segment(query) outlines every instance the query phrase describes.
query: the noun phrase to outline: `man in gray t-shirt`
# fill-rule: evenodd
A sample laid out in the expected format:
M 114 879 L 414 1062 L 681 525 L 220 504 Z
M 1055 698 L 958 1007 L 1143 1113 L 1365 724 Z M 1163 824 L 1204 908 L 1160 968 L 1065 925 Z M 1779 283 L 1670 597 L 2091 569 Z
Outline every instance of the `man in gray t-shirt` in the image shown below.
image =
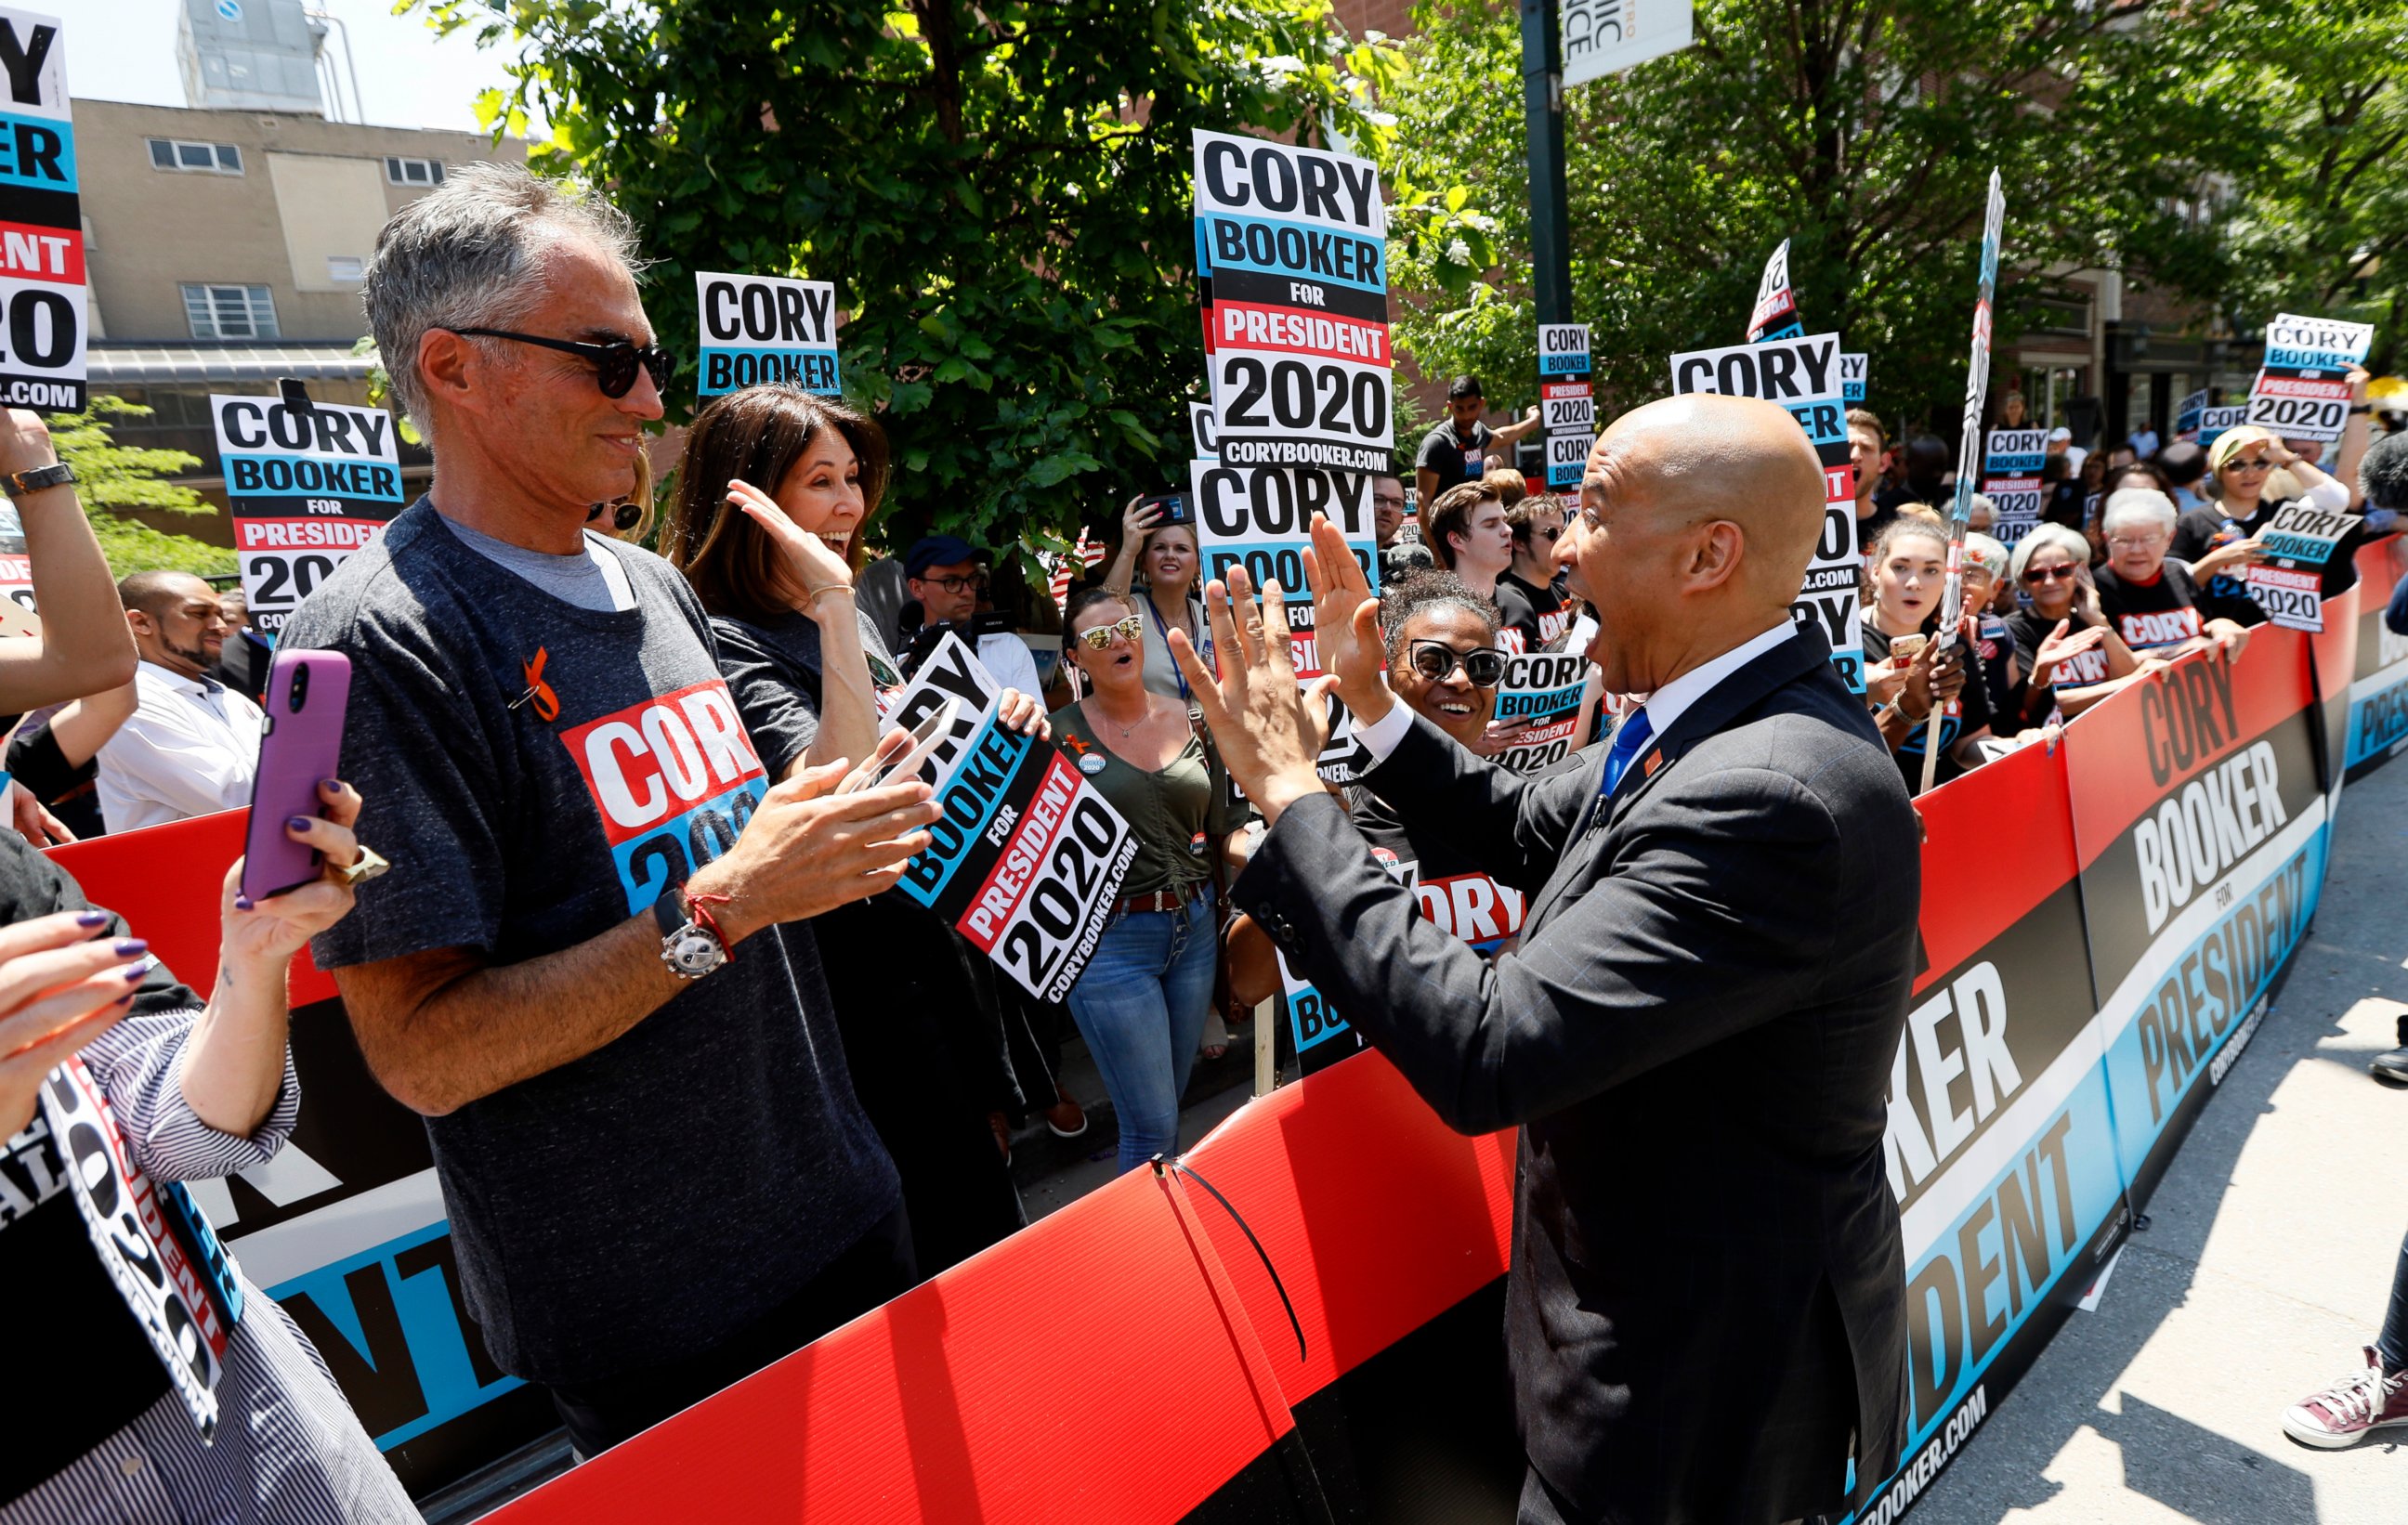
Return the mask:
M 394 863 L 314 951 L 337 977 L 367 1062 L 387 1090 L 426 1117 L 469 1307 L 502 1368 L 548 1388 L 580 1450 L 591 1455 L 740 1377 L 910 1285 L 912 1257 L 895 1170 L 853 1096 L 807 918 L 889 887 L 935 813 L 919 783 L 833 796 L 832 778 L 807 774 L 773 786 L 724 683 L 706 617 L 681 577 L 648 551 L 583 534 L 589 506 L 626 492 L 643 423 L 661 415 L 650 328 L 628 270 L 629 229 L 608 207 L 509 166 L 462 169 L 386 225 L 363 291 L 398 394 L 427 434 L 438 473 L 432 491 L 347 562 L 293 615 L 283 644 L 345 652 L 354 668 L 341 769 L 373 802 L 359 826 Z M 468 319 L 508 311 L 508 329 Z

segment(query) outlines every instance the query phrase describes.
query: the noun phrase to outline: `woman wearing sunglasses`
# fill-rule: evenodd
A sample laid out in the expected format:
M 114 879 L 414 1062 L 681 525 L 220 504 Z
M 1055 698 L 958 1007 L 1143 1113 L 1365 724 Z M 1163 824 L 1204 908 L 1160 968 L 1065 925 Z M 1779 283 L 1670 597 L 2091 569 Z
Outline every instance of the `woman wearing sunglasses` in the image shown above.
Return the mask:
M 2104 619 L 2088 568 L 2089 544 L 2084 535 L 2054 523 L 2038 526 L 2018 542 L 2009 561 L 2009 580 L 2030 605 L 2007 617 L 2006 623 L 2025 676 L 2018 700 L 2018 718 L 2026 728 L 2074 717 L 2124 685 L 2128 678 L 2160 663 L 2140 662 Z
M 880 739 L 877 693 L 903 683 L 874 622 L 855 606 L 853 577 L 889 472 L 886 441 L 878 424 L 839 402 L 788 386 L 769 384 L 717 397 L 700 410 L 689 430 L 663 537 L 666 558 L 685 575 L 710 616 L 721 670 L 764 766 L 774 779 L 838 760 L 867 759 Z M 1054 1102 L 1036 1075 L 1028 1098 L 1001 1056 L 1018 1008 L 996 1001 L 982 956 L 966 948 L 943 920 L 896 889 L 788 929 L 815 939 L 852 1087 L 900 1174 L 917 1275 L 929 1276 L 1015 1231 L 1025 1220 L 992 1116 Z M 1003 717 L 1020 730 L 1042 729 L 1038 701 L 1007 690 Z
M 1452 574 L 1431 570 L 1389 585 L 1381 593 L 1381 627 L 1385 634 L 1389 688 L 1404 705 L 1468 749 L 1480 753 L 1507 665 L 1497 609 Z M 1511 948 L 1522 929 L 1526 905 L 1523 890 L 1504 885 L 1421 822 L 1404 820 L 1368 789 L 1356 785 L 1343 791 L 1352 821 L 1383 862 L 1413 884 L 1425 916 L 1491 959 Z M 1240 1001 L 1260 1002 L 1282 989 L 1273 943 L 1251 918 L 1234 917 L 1228 934 L 1232 993 Z M 1360 1048 L 1359 1037 L 1320 1044 L 1303 1056 L 1309 1073 Z
M 1211 1013 L 1218 955 L 1209 851 L 1215 797 L 1202 741 L 1191 726 L 1186 705 L 1146 686 L 1147 620 L 1128 595 L 1095 587 L 1073 594 L 1067 608 L 1065 658 L 1084 676 L 1089 693 L 1051 717 L 1055 739 L 1132 829 L 1138 850 L 1095 953 L 1068 999 L 1073 1018 L 1099 1070 L 1120 1121 L 1118 1164 L 1125 1172 L 1178 1147 L 1179 1105 Z
M 2299 454 L 2270 430 L 2246 424 L 2220 435 L 2209 449 L 2209 470 L 2203 487 L 2208 502 L 2179 516 L 2169 554 L 2191 563 L 2212 595 L 2227 599 L 2246 597 L 2246 565 L 2263 559 L 2256 548 L 2258 535 L 2280 511 L 2296 504 L 2327 513 L 2346 511 L 2352 499 L 2347 486 Z M 2331 598 L 2356 583 L 2354 559 L 2359 537 L 2356 525 L 2337 544 L 2324 569 L 2323 596 Z M 2269 492 L 2277 472 L 2286 473 L 2300 491 L 2296 496 Z M 2354 421 L 2362 450 L 2363 419 Z

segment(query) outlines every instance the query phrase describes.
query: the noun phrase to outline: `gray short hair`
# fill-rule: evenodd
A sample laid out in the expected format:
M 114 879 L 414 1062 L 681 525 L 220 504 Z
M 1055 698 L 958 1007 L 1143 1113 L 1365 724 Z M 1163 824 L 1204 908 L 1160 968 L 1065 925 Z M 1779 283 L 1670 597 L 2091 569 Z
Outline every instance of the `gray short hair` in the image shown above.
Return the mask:
M 2066 526 L 2052 522 L 2043 522 L 2034 526 L 2014 547 L 2009 563 L 2009 576 L 2019 584 L 2029 563 L 2040 549 L 2052 548 L 2064 551 L 2077 567 L 2086 565 L 2092 554 L 2092 548 L 2083 534 Z
M 380 232 L 362 282 L 362 302 L 397 402 L 421 427 L 427 425 L 426 396 L 415 365 L 420 343 L 429 328 L 514 327 L 541 297 L 549 251 L 562 241 L 584 241 L 609 253 L 634 273 L 639 268 L 638 227 L 627 215 L 581 182 L 542 178 L 521 165 L 477 162 L 448 170 L 443 184 L 394 215 Z
M 2178 512 L 2171 499 L 2154 489 L 2123 488 L 2108 495 L 2101 511 L 2100 533 L 2102 536 L 2111 536 L 2117 528 L 2127 523 L 2152 524 L 2171 532 L 2178 522 Z

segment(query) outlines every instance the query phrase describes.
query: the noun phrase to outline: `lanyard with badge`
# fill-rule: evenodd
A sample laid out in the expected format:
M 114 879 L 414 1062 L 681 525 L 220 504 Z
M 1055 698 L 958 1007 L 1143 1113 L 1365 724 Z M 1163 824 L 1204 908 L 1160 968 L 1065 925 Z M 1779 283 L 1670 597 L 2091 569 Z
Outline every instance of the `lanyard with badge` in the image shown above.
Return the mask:
M 1200 737 L 1205 734 L 1204 717 L 1201 705 L 1195 698 L 1182 671 L 1173 656 L 1170 663 L 1181 699 L 1185 705 L 1191 732 Z M 1138 600 L 1143 605 L 1152 620 L 1166 655 L 1170 655 L 1168 644 L 1168 628 L 1150 592 Z M 1212 647 L 1208 634 L 1199 644 L 1197 653 L 1200 660 L 1208 663 L 1212 661 Z

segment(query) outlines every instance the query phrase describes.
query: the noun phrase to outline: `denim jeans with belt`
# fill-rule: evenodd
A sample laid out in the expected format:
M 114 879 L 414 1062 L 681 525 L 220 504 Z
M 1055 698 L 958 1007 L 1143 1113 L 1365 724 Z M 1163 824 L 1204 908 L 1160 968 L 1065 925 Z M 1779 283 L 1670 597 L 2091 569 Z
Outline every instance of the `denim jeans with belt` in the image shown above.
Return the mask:
M 1211 896 L 1207 892 L 1180 910 L 1125 913 L 1107 926 L 1090 962 L 1067 998 L 1073 1018 L 1101 1074 L 1120 1123 L 1119 1167 L 1125 1172 L 1177 1147 L 1180 1100 L 1198 1049 L 1214 987 L 1217 948 Z

